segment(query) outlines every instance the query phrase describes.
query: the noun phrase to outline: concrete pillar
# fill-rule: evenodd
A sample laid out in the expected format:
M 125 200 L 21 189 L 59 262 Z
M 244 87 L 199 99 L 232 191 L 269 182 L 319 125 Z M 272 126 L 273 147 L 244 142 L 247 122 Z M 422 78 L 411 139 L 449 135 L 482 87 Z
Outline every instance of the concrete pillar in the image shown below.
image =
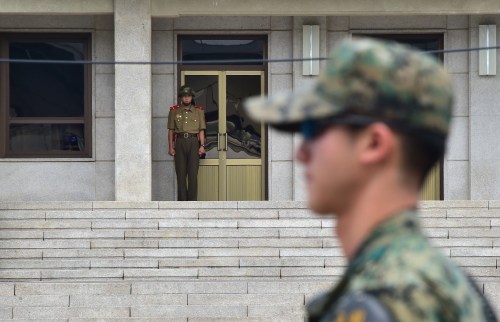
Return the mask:
M 500 62 L 500 57 L 497 53 L 497 76 L 479 76 L 479 53 L 475 51 L 469 53 L 470 71 L 469 79 L 470 97 L 470 115 L 469 119 L 470 143 L 470 196 L 472 200 L 492 200 L 500 198 L 500 158 L 500 146 L 497 141 L 500 134 L 500 114 L 498 106 L 500 99 L 500 76 L 498 69 Z M 500 27 L 500 15 L 471 15 L 470 20 L 470 47 L 479 47 L 479 25 L 486 24 L 495 24 Z M 497 30 L 497 44 L 500 43 L 500 34 Z
M 151 201 L 152 192 L 151 113 L 151 65 L 115 65 L 115 199 L 119 201 Z M 151 0 L 115 0 L 115 61 L 151 61 Z
M 445 67 L 451 76 L 453 84 L 455 97 L 451 127 L 443 167 L 443 194 L 445 200 L 466 200 L 470 199 L 470 112 L 469 106 L 470 98 L 469 91 L 470 93 L 469 79 L 471 78 L 470 67 L 470 52 L 459 52 L 451 54 L 445 54 L 444 59 Z M 447 27 L 444 49 L 458 49 L 472 47 L 469 35 L 469 16 L 448 16 L 446 21 Z
M 326 42 L 327 26 L 327 20 L 325 16 L 317 17 L 312 16 L 308 17 L 293 17 L 293 57 L 302 57 L 302 38 L 302 25 L 320 25 L 320 56 L 324 58 L 327 54 Z M 307 192 L 303 166 L 298 161 L 294 161 L 293 172 L 294 183 L 293 192 L 293 200 L 307 200 Z M 306 76 L 302 75 L 302 62 L 293 62 L 293 90 L 310 87 L 317 79 L 317 76 Z M 302 138 L 300 134 L 294 134 L 294 156 L 298 145 L 302 142 Z M 320 70 L 324 70 L 325 63 L 324 61 L 320 63 Z

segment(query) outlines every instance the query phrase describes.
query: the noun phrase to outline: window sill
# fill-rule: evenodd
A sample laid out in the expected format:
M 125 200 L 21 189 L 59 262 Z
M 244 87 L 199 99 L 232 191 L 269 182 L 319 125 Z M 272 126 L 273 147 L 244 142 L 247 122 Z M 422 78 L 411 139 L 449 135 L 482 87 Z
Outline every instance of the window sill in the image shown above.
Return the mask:
M 21 158 L 10 158 L 6 157 L 8 158 L 0 158 L 0 162 L 96 162 L 97 160 L 93 157 L 70 158 L 62 157 L 54 157 L 40 158 L 36 157 L 30 158 L 31 157 Z M 101 160 L 104 161 L 114 162 L 114 160 Z

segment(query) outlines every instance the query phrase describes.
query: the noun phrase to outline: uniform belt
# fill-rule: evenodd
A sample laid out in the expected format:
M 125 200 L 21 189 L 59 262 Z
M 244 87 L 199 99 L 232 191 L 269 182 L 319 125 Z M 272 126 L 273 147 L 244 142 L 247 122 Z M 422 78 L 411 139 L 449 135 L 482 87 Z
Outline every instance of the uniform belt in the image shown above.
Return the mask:
M 179 132 L 175 134 L 178 136 L 176 137 L 181 138 L 186 138 L 184 139 L 189 138 L 196 137 L 199 135 L 196 133 L 180 132 Z

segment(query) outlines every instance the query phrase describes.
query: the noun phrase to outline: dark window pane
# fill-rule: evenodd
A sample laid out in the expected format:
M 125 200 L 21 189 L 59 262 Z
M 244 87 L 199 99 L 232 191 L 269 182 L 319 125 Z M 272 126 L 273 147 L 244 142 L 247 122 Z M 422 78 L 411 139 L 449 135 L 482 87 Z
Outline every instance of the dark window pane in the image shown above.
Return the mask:
M 440 47 L 440 40 L 436 39 L 426 39 L 428 38 L 421 39 L 413 38 L 415 39 L 410 39 L 398 38 L 400 39 L 395 39 L 396 41 L 410 45 L 419 49 L 423 51 L 430 51 L 442 49 Z
M 408 45 L 416 48 L 423 51 L 434 51 L 442 49 L 442 34 L 427 34 L 429 35 L 421 34 L 370 34 L 368 35 L 362 35 L 365 36 L 394 41 Z M 435 54 L 433 55 L 442 60 L 442 54 Z
M 11 152 L 15 153 L 30 152 L 39 152 L 39 153 L 55 151 L 84 151 L 84 124 L 10 124 L 10 140 L 9 144 Z
M 9 76 L 10 80 L 10 104 L 9 109 L 11 117 L 82 117 L 84 113 L 84 65 L 80 64 L 31 64 L 11 63 Z M 42 41 L 24 42 L 11 41 L 9 45 L 9 58 L 14 59 L 59 60 L 75 61 L 85 59 L 84 52 L 85 47 L 83 42 L 72 42 L 60 41 L 46 42 Z
M 182 55 L 183 62 L 196 61 L 230 60 L 262 60 L 264 57 L 264 40 L 260 39 L 185 39 L 181 41 Z M 235 62 L 233 63 L 223 63 L 226 65 L 262 65 L 262 62 L 249 62 L 247 63 Z M 203 64 L 210 64 L 210 62 L 200 63 Z M 218 64 L 216 61 L 212 64 Z
M 261 124 L 252 120 L 247 116 L 242 107 L 242 103 L 244 99 L 261 93 L 261 75 L 229 75 L 227 78 L 227 96 L 226 100 L 227 104 L 226 116 L 228 141 L 228 159 L 261 159 Z

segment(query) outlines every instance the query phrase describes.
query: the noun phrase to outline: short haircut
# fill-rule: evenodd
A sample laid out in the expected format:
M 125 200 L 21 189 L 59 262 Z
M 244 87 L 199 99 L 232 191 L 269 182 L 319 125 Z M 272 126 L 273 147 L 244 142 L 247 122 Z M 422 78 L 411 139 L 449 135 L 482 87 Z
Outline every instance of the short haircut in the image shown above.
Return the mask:
M 414 133 L 408 133 L 392 128 L 395 134 L 400 138 L 401 144 L 402 166 L 403 171 L 414 175 L 418 180 L 419 188 L 423 185 L 426 177 L 433 167 L 444 155 L 444 141 L 442 142 L 429 141 Z M 355 137 L 369 125 L 354 125 L 350 124 L 345 126 L 351 136 Z

